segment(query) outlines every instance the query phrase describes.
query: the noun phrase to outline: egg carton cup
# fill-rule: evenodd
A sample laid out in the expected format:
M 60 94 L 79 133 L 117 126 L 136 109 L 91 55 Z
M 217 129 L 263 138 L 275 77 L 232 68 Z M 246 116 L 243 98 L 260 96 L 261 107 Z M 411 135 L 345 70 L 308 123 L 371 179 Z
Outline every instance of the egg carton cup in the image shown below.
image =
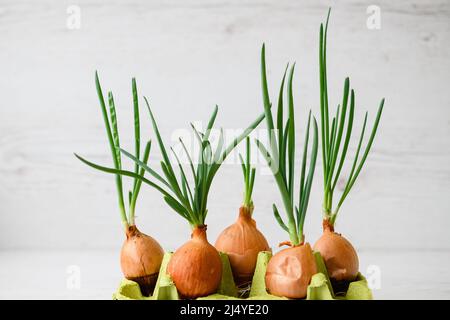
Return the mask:
M 313 252 L 315 258 L 318 271 L 312 278 L 310 284 L 307 289 L 307 295 L 306 300 L 372 300 L 373 298 L 372 293 L 364 276 L 360 273 L 358 273 L 356 280 L 349 283 L 347 291 L 343 294 L 336 295 L 333 290 L 324 261 L 319 252 Z M 270 252 L 260 252 L 258 257 L 249 298 L 250 299 L 261 299 L 265 300 L 270 299 L 287 299 L 275 296 L 268 293 L 265 283 L 265 277 L 267 266 L 272 255 Z
M 198 300 L 287 300 L 287 298 L 275 296 L 268 293 L 265 283 L 265 275 L 268 263 L 273 254 L 265 251 L 259 253 L 255 270 L 248 298 L 239 298 L 238 291 L 234 281 L 228 257 L 225 253 L 220 253 L 220 257 L 222 262 L 222 278 L 217 292 L 211 295 L 198 298 Z M 343 294 L 336 295 L 333 290 L 324 262 L 319 252 L 314 252 L 318 271 L 312 278 L 307 290 L 307 295 L 306 300 L 373 300 L 372 293 L 363 274 L 358 273 L 357 279 L 349 284 L 347 291 Z M 173 254 L 169 252 L 164 255 L 158 278 L 152 296 L 143 296 L 139 286 L 136 282 L 125 279 L 121 282 L 118 289 L 113 295 L 113 300 L 179 300 L 180 298 L 175 284 L 167 273 L 167 266 Z

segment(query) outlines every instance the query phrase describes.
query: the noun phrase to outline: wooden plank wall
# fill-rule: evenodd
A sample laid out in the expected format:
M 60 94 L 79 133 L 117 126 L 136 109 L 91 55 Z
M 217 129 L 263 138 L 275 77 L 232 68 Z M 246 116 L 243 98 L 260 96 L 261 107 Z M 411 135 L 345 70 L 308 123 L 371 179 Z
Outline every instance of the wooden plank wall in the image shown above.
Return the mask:
M 381 11 L 381 30 L 371 30 L 366 27 L 368 1 L 202 1 L 76 1 L 81 10 L 81 29 L 71 30 L 66 27 L 68 1 L 19 1 L 1 1 L 0 6 L 0 249 L 117 248 L 123 239 L 112 177 L 94 171 L 75 160 L 73 151 L 104 164 L 111 163 L 94 86 L 94 70 L 99 70 L 103 86 L 115 92 L 124 147 L 132 149 L 131 76 L 137 77 L 140 93 L 149 96 L 165 139 L 170 140 L 179 129 L 188 129 L 189 121 L 206 121 L 214 104 L 220 105 L 218 124 L 228 129 L 239 129 L 249 123 L 262 111 L 259 74 L 259 56 L 261 44 L 266 42 L 270 92 L 275 95 L 286 62 L 296 61 L 295 92 L 299 134 L 303 135 L 306 112 L 309 107 L 318 116 L 318 30 L 329 5 L 333 6 L 329 36 L 330 101 L 336 106 L 341 95 L 344 77 L 349 75 L 357 96 L 356 130 L 360 127 L 366 109 L 372 121 L 381 96 L 386 98 L 385 111 L 372 153 L 353 191 L 341 211 L 338 227 L 359 249 L 438 249 L 449 248 L 450 192 L 450 104 L 449 75 L 450 3 L 446 1 L 378 1 Z M 138 222 L 142 230 L 158 238 L 166 249 L 174 249 L 189 237 L 188 225 L 168 209 L 157 192 L 144 187 L 138 209 Z M 225 165 L 219 173 L 211 191 L 208 222 L 210 238 L 213 242 L 220 230 L 235 220 L 242 195 L 242 179 L 239 165 Z M 281 203 L 272 176 L 258 174 L 254 195 L 256 221 L 273 245 L 288 238 L 274 221 L 271 210 L 272 202 Z M 320 162 L 306 224 L 307 240 L 313 242 L 320 234 L 321 207 Z M 147 117 L 143 117 L 145 138 L 153 137 Z M 155 147 L 150 159 L 154 165 L 160 156 Z M 355 151 L 355 140 L 350 151 Z

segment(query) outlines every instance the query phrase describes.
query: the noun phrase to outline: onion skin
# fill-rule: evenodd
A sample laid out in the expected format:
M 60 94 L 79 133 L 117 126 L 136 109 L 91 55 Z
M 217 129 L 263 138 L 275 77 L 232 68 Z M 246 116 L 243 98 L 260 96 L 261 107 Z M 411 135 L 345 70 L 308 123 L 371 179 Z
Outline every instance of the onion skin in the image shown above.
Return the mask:
M 295 299 L 305 298 L 307 294 L 307 288 L 310 283 L 312 276 L 317 273 L 316 263 L 309 243 L 284 249 L 273 256 L 270 260 L 267 267 L 265 279 L 266 287 L 270 294 Z
M 206 233 L 206 226 L 201 226 L 194 229 L 190 240 L 178 249 L 173 255 L 168 265 L 167 271 L 175 284 L 180 295 L 185 298 L 195 298 L 212 294 L 216 292 L 220 284 L 222 273 L 222 263 L 218 252 L 215 247 L 210 244 L 207 240 Z
M 324 230 L 323 234 L 315 244 L 313 249 L 320 252 L 322 257 L 324 260 L 330 279 L 336 281 L 354 281 L 357 276 L 359 268 L 359 260 L 356 251 L 350 242 L 346 238 L 335 232 L 333 226 L 326 220 L 324 220 Z
M 122 272 L 127 279 L 137 282 L 140 286 L 143 294 L 148 296 L 153 291 L 161 265 L 164 253 L 163 249 L 155 239 L 139 231 L 136 226 L 129 226 L 126 232 L 127 237 L 122 247 L 120 258 Z
M 256 264 L 258 253 L 262 251 L 271 251 L 267 241 L 263 234 L 257 229 L 255 220 L 253 220 L 251 216 L 253 209 L 242 206 L 239 211 L 239 216 L 236 222 L 222 231 L 215 243 L 216 249 L 227 254 L 229 259 L 235 281 L 238 286 L 247 283 L 252 280 Z

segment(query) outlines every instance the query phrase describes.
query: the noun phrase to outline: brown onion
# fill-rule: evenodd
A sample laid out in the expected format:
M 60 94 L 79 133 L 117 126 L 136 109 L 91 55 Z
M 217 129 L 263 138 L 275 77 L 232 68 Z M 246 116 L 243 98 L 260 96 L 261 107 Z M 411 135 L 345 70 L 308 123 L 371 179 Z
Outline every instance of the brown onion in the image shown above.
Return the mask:
M 122 247 L 120 259 L 122 272 L 127 279 L 137 282 L 140 286 L 143 294 L 148 296 L 153 291 L 161 265 L 164 253 L 163 249 L 155 239 L 139 231 L 136 226 L 129 226 L 126 232 L 127 237 Z
M 229 256 L 230 263 L 235 281 L 238 286 L 251 281 L 255 269 L 258 253 L 261 251 L 270 251 L 270 248 L 263 234 L 257 229 L 255 220 L 252 219 L 252 215 L 253 207 L 250 208 L 242 206 L 239 211 L 239 216 L 236 222 L 227 228 L 221 233 L 216 241 L 215 246 L 217 250 L 225 253 Z
M 194 229 L 190 240 L 178 249 L 173 255 L 168 265 L 168 272 L 175 284 L 181 296 L 187 298 L 195 298 L 208 295 L 216 292 L 220 284 L 222 273 L 222 263 L 218 252 L 215 247 L 210 244 L 207 240 L 206 233 L 206 226 L 201 226 Z
M 359 260 L 356 251 L 349 241 L 339 234 L 334 232 L 333 226 L 326 220 L 324 220 L 324 230 L 323 234 L 315 244 L 314 246 L 314 250 L 320 252 L 322 257 L 324 260 L 329 276 L 332 280 L 339 281 L 353 281 L 357 276 L 359 268 Z
M 308 243 L 288 248 L 282 250 L 273 256 L 270 260 L 267 267 L 265 279 L 266 287 L 269 293 L 278 296 L 290 298 L 305 298 L 307 294 L 307 289 L 313 275 L 317 273 L 316 263 L 309 243 Z

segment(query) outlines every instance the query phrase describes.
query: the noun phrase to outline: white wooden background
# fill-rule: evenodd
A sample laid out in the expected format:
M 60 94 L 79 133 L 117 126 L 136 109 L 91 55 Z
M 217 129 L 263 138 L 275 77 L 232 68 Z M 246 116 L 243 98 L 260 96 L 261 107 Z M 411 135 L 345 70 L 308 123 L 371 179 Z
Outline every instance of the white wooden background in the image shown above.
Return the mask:
M 341 210 L 337 227 L 365 254 L 363 264 L 385 265 L 385 270 L 397 270 L 401 262 L 422 276 L 431 273 L 408 261 L 410 251 L 418 262 L 426 252 L 434 252 L 432 267 L 449 261 L 450 189 L 450 102 L 449 77 L 450 3 L 446 1 L 299 1 L 109 1 L 23 1 L 1 0 L 0 5 L 0 199 L 0 249 L 0 278 L 8 279 L 9 270 L 19 263 L 32 263 L 27 257 L 28 251 L 50 255 L 40 266 L 48 272 L 56 252 L 101 250 L 116 253 L 123 241 L 113 178 L 90 169 L 74 158 L 73 151 L 104 164 L 111 162 L 94 85 L 94 70 L 99 70 L 103 87 L 115 93 L 123 145 L 132 149 L 131 76 L 137 77 L 140 93 L 150 97 L 163 135 L 168 141 L 175 130 L 188 128 L 188 121 L 206 121 L 215 103 L 220 107 L 217 125 L 237 129 L 248 125 L 262 110 L 259 74 L 259 56 L 261 44 L 266 43 L 269 78 L 273 100 L 286 62 L 296 61 L 295 93 L 299 134 L 303 135 L 306 110 L 311 107 L 318 116 L 318 27 L 325 18 L 328 6 L 333 6 L 329 32 L 328 55 L 331 101 L 336 105 L 341 94 L 344 76 L 349 76 L 357 98 L 356 120 L 361 124 L 365 109 L 369 110 L 370 125 L 381 97 L 386 97 L 385 109 L 373 150 L 353 190 Z M 189 237 L 189 225 L 169 210 L 156 191 L 143 187 L 138 206 L 138 223 L 142 230 L 158 239 L 166 249 L 174 249 Z M 224 165 L 214 182 L 209 202 L 209 236 L 212 241 L 223 228 L 234 220 L 241 201 L 242 179 L 239 165 Z M 287 238 L 272 217 L 271 204 L 280 200 L 271 175 L 257 175 L 254 196 L 258 225 L 273 245 Z M 314 242 L 321 232 L 321 166 L 319 162 L 306 223 L 307 240 Z M 375 3 L 381 7 L 381 30 L 368 30 L 366 7 Z M 81 7 L 81 30 L 68 30 L 66 8 L 73 3 Z M 148 119 L 143 115 L 145 137 L 152 137 Z M 448 273 L 442 282 L 437 275 L 434 282 L 449 285 Z M 153 163 L 160 158 L 155 147 L 150 158 Z M 405 291 L 412 297 L 428 297 L 413 294 L 406 284 Z M 385 290 L 382 297 L 396 297 L 393 292 Z M 390 259 L 398 252 L 405 259 Z M 85 296 L 106 298 L 91 292 Z M 448 298 L 450 294 L 446 288 L 441 294 Z M 85 258 L 86 269 L 93 270 Z M 119 275 L 117 265 L 110 266 Z M 9 296 L 4 290 L 0 297 Z

